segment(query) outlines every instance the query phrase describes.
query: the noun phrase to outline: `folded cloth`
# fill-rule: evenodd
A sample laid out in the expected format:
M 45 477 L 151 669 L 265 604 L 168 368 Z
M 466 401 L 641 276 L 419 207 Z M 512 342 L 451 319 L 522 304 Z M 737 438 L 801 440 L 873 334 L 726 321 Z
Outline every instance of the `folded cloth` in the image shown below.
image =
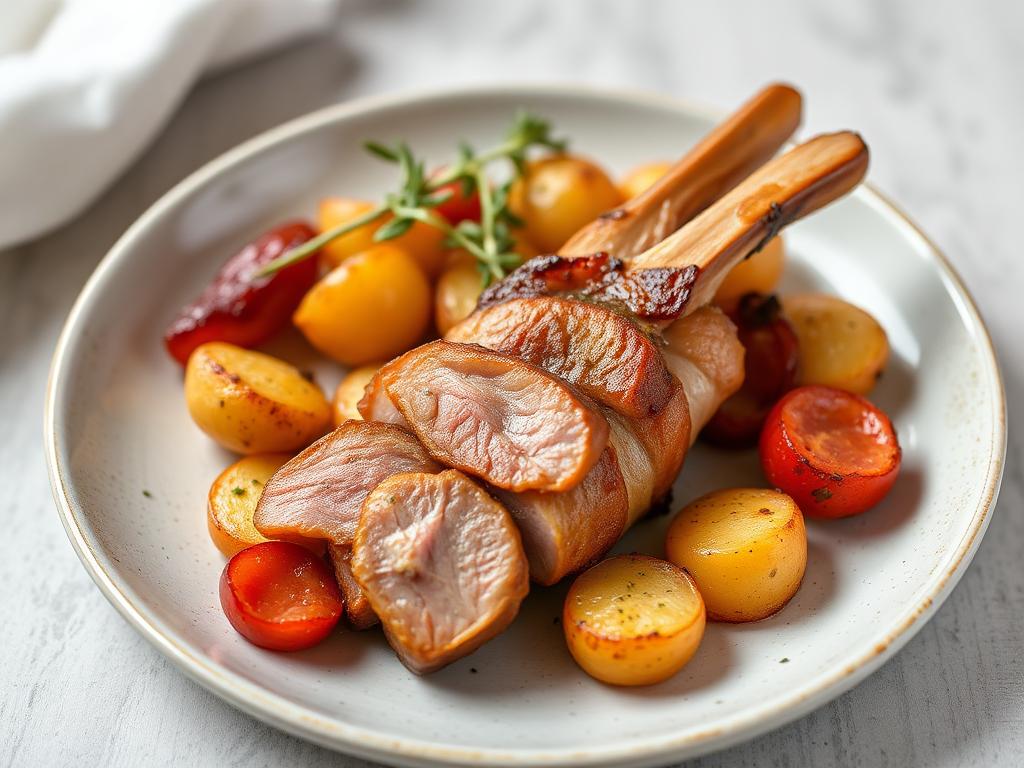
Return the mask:
M 193 83 L 204 73 L 330 26 L 339 0 L 1 0 L 0 5 L 0 248 L 32 238 L 76 215 L 128 166 L 162 127 Z

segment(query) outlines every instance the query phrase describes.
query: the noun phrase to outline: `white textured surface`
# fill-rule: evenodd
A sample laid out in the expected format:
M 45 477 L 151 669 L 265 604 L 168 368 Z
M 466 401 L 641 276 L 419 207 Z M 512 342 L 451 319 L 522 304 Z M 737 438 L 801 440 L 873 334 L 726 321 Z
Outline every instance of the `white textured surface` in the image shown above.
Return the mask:
M 1014 143 L 1024 130 L 1024 103 L 1018 95 L 1024 60 L 1016 45 L 1024 28 L 1024 11 L 1011 4 L 933 3 L 925 15 L 913 15 L 908 4 L 769 4 L 599 3 L 429 4 L 378 2 L 348 5 L 345 23 L 329 39 L 220 76 L 196 90 L 156 144 L 103 199 L 68 227 L 0 259 L 0 412 L 6 440 L 0 441 L 0 474 L 6 490 L 0 508 L 7 535 L 0 539 L 0 612 L 5 625 L 0 648 L 0 764 L 350 765 L 355 762 L 292 739 L 245 717 L 185 679 L 122 622 L 92 585 L 64 537 L 50 500 L 40 445 L 42 394 L 50 352 L 66 311 L 90 270 L 117 236 L 147 205 L 195 166 L 266 127 L 325 103 L 378 91 L 466 81 L 570 79 L 659 90 L 728 108 L 768 79 L 789 78 L 806 92 L 806 131 L 855 126 L 873 145 L 873 180 L 906 208 L 949 254 L 984 309 L 1003 361 L 1011 413 L 1010 451 L 1001 501 L 988 536 L 962 583 L 936 617 L 895 659 L 853 691 L 814 714 L 776 733 L 700 761 L 708 765 L 1016 765 L 1024 743 L 1024 690 L 1020 656 L 1024 646 L 1024 571 L 1019 562 L 1024 540 L 1024 477 L 1016 405 L 1024 391 L 1024 351 L 1019 338 L 1022 261 L 1009 233 L 1017 223 L 1024 155 Z

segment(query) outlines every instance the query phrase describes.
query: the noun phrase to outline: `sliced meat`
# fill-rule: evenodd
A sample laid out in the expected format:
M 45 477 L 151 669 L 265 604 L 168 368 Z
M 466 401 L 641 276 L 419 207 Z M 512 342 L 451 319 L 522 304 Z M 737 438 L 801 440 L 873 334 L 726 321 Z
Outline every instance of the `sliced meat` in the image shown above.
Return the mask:
M 516 493 L 495 489 L 494 493 L 508 509 L 521 533 L 532 579 L 543 585 L 554 584 L 569 574 L 581 570 L 604 554 L 622 535 L 627 526 L 628 500 L 626 488 L 614 448 L 609 444 L 598 462 L 574 489 L 560 493 L 547 493 L 535 491 Z
M 698 433 L 726 399 L 741 387 L 744 376 L 744 350 L 738 339 L 735 326 L 727 316 L 716 308 L 704 307 L 674 323 L 662 332 L 666 341 L 665 360 L 670 370 L 681 381 L 687 397 L 691 422 L 690 445 L 695 440 Z
M 334 567 L 336 577 L 344 598 L 346 620 L 354 629 L 361 630 L 367 629 L 377 624 L 379 620 L 362 590 L 352 573 L 351 566 L 352 549 L 350 545 L 343 545 L 328 543 L 328 554 Z
M 446 337 L 449 341 L 475 343 L 525 360 L 562 378 L 590 397 L 628 417 L 644 417 L 657 413 L 667 405 L 678 385 L 666 366 L 660 350 L 635 322 L 609 309 L 592 303 L 557 297 L 544 297 L 515 299 L 479 310 L 449 331 Z
M 280 468 L 265 486 L 254 516 L 255 527 L 267 538 L 298 535 L 310 538 L 320 538 L 342 545 L 350 544 L 355 533 L 363 500 L 380 481 L 393 474 L 412 471 L 437 472 L 442 468 L 431 459 L 420 442 L 406 430 L 392 425 L 361 421 L 348 421 L 304 450 Z
M 578 484 L 599 459 L 608 441 L 608 422 L 560 378 L 519 359 L 474 345 L 435 341 L 411 351 L 379 369 L 358 408 L 366 419 L 381 418 L 392 405 L 423 444 L 434 459 L 480 477 L 492 485 L 509 490 L 566 491 Z
M 388 379 L 375 375 L 365 387 L 363 397 L 357 405 L 361 415 L 366 420 L 398 425 L 409 428 L 408 423 L 386 392 L 386 383 Z
M 469 653 L 503 630 L 511 622 L 528 590 L 528 569 L 519 534 L 507 510 L 461 472 L 450 470 L 437 474 L 412 473 L 393 476 L 382 482 L 365 500 L 353 548 L 352 569 L 399 657 L 408 668 L 419 674 L 433 671 Z

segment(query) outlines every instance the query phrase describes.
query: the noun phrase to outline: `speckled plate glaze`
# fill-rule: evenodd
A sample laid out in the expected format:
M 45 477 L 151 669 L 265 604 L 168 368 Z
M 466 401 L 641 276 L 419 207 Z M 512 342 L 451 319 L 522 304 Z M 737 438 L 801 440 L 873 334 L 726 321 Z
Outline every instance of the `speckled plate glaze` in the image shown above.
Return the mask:
M 550 117 L 576 148 L 620 172 L 640 162 L 677 156 L 713 124 L 712 115 L 659 97 L 564 88 L 506 87 L 374 99 L 331 107 L 278 128 L 220 157 L 175 187 L 126 232 L 93 275 L 75 306 L 56 350 L 47 400 L 45 439 L 55 498 L 69 537 L 97 585 L 132 625 L 195 680 L 236 706 L 287 731 L 346 752 L 397 764 L 648 765 L 701 754 L 777 727 L 839 695 L 877 668 L 918 630 L 952 589 L 978 547 L 997 493 L 1005 447 L 1004 396 L 990 339 L 967 292 L 937 249 L 897 209 L 868 187 L 794 227 L 786 237 L 791 257 L 783 289 L 823 289 L 869 308 L 889 332 L 894 359 L 872 397 L 892 415 L 905 451 L 902 477 L 881 507 L 852 520 L 809 524 L 809 568 L 800 593 L 779 616 L 751 625 L 710 625 L 697 656 L 678 676 L 658 686 L 631 691 L 602 686 L 573 666 L 556 621 L 565 587 L 534 591 L 512 629 L 469 658 L 427 678 L 414 677 L 399 664 L 378 632 L 341 632 L 316 649 L 296 654 L 267 653 L 246 643 L 226 624 L 215 594 L 223 560 L 206 536 L 205 497 L 210 482 L 231 459 L 198 432 L 185 412 L 179 371 L 159 343 L 165 323 L 239 245 L 283 218 L 310 213 L 317 198 L 330 192 L 375 197 L 392 183 L 390 170 L 361 151 L 362 140 L 406 138 L 436 161 L 445 159 L 459 136 L 484 146 L 523 105 Z M 695 449 L 674 490 L 680 502 L 722 485 L 761 484 L 755 456 Z M 665 518 L 640 524 L 621 547 L 659 552 Z M 283 339 L 273 349 L 306 366 L 310 352 L 295 339 Z M 342 371 L 321 365 L 319 381 L 330 388 Z

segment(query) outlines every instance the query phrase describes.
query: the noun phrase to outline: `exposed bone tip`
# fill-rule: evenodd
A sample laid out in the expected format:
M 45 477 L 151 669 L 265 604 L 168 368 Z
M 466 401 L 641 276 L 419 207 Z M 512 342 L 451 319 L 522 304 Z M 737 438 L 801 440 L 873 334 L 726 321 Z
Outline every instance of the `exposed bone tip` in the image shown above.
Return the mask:
M 780 96 L 784 95 L 797 100 L 802 106 L 803 97 L 799 89 L 789 83 L 778 81 L 769 84 L 763 88 L 762 93 L 766 94 L 774 94 Z

